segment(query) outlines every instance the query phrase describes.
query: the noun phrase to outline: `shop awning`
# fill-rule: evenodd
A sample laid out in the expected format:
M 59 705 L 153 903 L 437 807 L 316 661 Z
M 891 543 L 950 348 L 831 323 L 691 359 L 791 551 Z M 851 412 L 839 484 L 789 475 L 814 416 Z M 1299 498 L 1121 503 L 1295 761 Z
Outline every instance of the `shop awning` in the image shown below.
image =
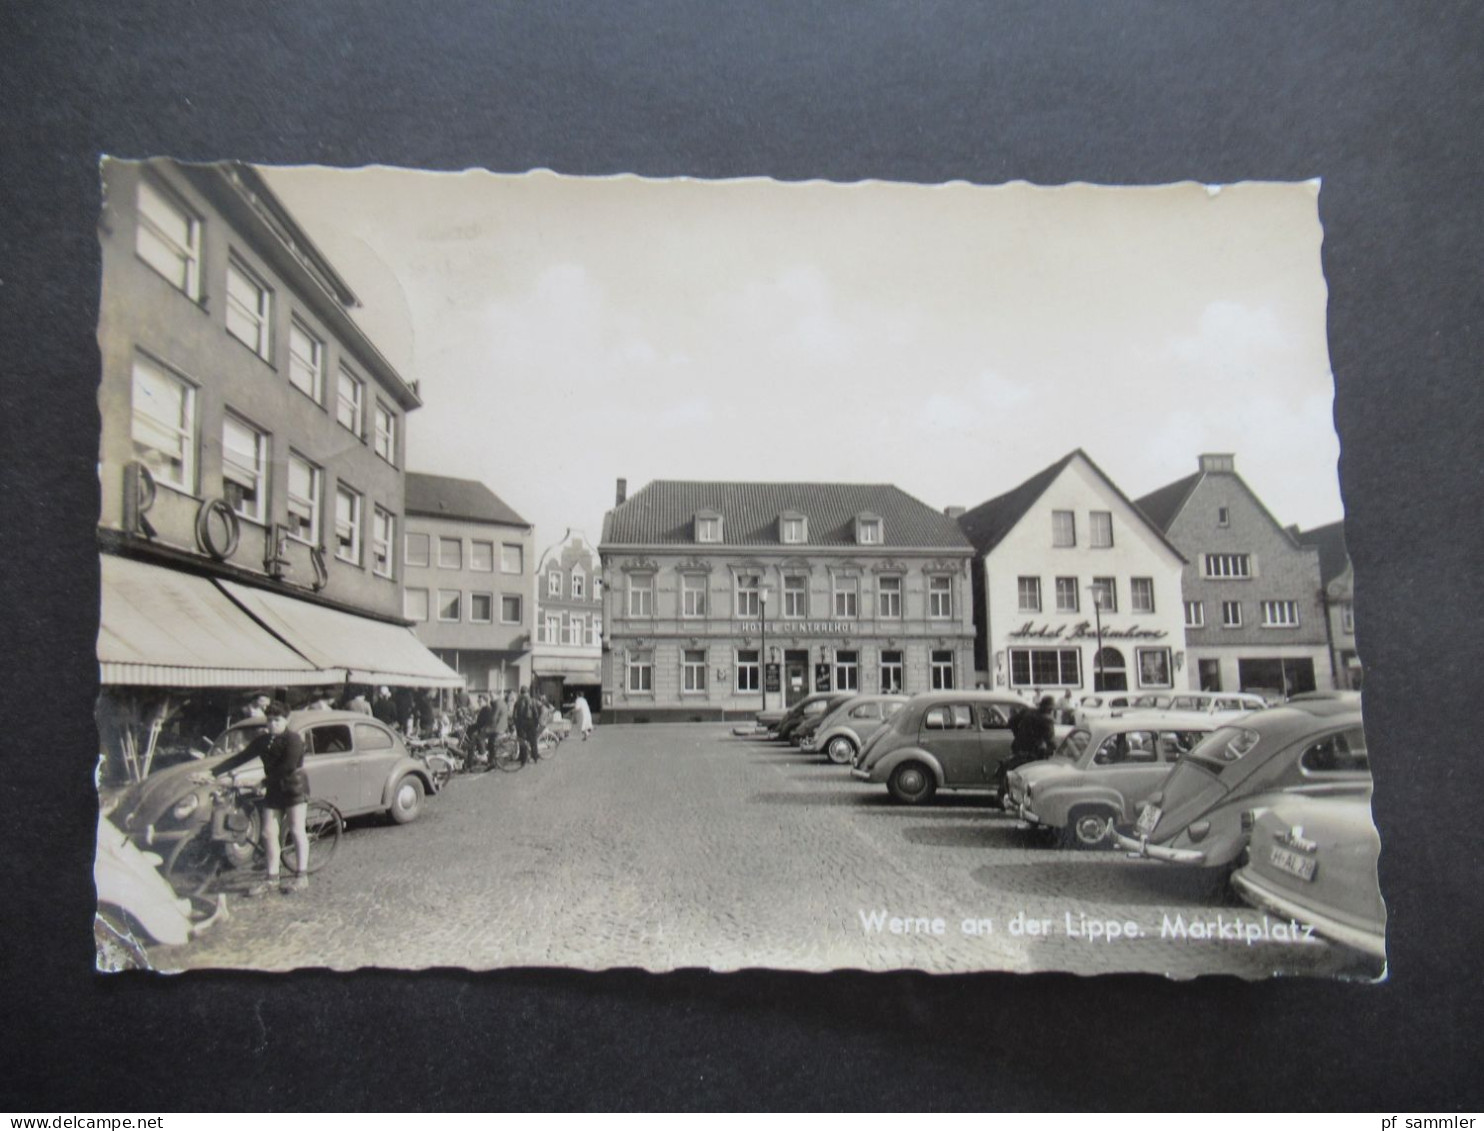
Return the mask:
M 311 665 L 328 673 L 327 681 L 426 687 L 463 687 L 466 680 L 442 662 L 407 628 L 359 616 L 225 580 L 216 583 L 236 602 L 309 661 Z
M 259 626 L 208 579 L 104 553 L 101 557 L 102 597 L 97 653 L 102 684 L 168 687 L 269 687 L 323 683 L 326 677 L 312 663 Z
M 562 656 L 537 653 L 532 660 L 534 674 L 542 676 L 562 676 L 575 679 L 585 679 L 593 683 L 601 683 L 601 663 L 597 657 Z

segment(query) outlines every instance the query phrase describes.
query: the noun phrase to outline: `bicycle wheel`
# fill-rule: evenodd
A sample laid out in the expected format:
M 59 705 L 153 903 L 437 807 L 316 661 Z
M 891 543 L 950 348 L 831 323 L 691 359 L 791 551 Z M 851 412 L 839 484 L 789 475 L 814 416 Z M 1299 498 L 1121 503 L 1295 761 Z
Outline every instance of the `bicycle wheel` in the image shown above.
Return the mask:
M 307 803 L 306 826 L 308 845 L 308 863 L 305 872 L 313 873 L 325 867 L 335 855 L 343 829 L 343 819 L 334 805 L 322 800 L 312 800 Z M 288 869 L 297 873 L 298 869 L 297 854 L 287 822 L 280 822 L 281 857 Z
M 554 730 L 546 729 L 539 734 L 537 742 L 537 752 L 543 757 L 549 757 L 554 753 L 561 740 Z
M 166 857 L 163 875 L 177 896 L 191 896 L 203 894 L 209 890 L 220 874 L 224 865 L 223 859 L 212 840 L 208 826 L 188 840 L 181 843 Z
M 439 747 L 427 752 L 423 760 L 428 769 L 437 790 L 441 790 L 452 777 L 456 763 L 453 754 L 445 748 Z
M 519 770 L 522 766 L 519 755 L 519 742 L 514 736 L 506 735 L 497 740 L 494 752 L 491 760 L 496 768 L 506 772 L 514 772 Z

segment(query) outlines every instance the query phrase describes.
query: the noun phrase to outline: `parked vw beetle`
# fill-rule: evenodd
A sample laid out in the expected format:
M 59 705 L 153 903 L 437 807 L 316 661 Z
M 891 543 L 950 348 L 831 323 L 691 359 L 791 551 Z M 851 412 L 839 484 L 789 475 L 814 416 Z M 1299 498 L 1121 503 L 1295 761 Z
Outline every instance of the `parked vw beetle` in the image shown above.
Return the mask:
M 783 717 L 774 736 L 783 741 L 789 741 L 795 730 L 806 720 L 816 719 L 829 709 L 829 702 L 840 693 L 831 691 L 811 694 L 794 704 Z
M 1138 804 L 1161 784 L 1178 758 L 1187 753 L 1217 725 L 1213 720 L 1193 715 L 1175 722 L 1163 715 L 1148 716 L 1131 713 L 1072 730 L 1049 760 L 1025 764 L 1009 774 L 1005 808 L 1027 823 L 1057 831 L 1064 847 L 1094 848 L 1111 846 L 1114 827 L 1134 821 Z
M 790 744 L 803 750 L 805 742 L 813 738 L 824 721 L 828 718 L 847 701 L 856 698 L 856 692 L 836 692 L 823 701 L 823 707 L 811 713 L 807 713 L 801 718 L 788 737 Z
M 1247 863 L 1231 877 L 1234 889 L 1247 902 L 1262 911 L 1313 926 L 1318 934 L 1384 962 L 1386 909 L 1380 892 L 1377 865 L 1381 842 L 1372 818 L 1368 792 L 1344 797 L 1316 797 L 1296 796 L 1279 800 L 1265 814 L 1248 813 L 1252 826 Z
M 399 825 L 418 817 L 425 797 L 438 789 L 425 765 L 409 756 L 400 736 L 375 719 L 355 712 L 310 710 L 291 712 L 288 725 L 305 739 L 305 768 L 312 797 L 332 803 L 345 817 L 384 811 Z M 211 816 L 211 778 L 229 778 L 237 784 L 254 784 L 263 778 L 261 761 L 244 757 L 247 745 L 267 728 L 265 719 L 239 721 L 222 734 L 204 759 L 172 766 L 147 776 L 124 792 L 112 819 L 139 846 L 152 848 L 166 858 L 168 872 L 175 850 L 194 836 Z
M 800 748 L 805 751 L 822 751 L 829 760 L 838 765 L 850 764 L 865 742 L 908 701 L 908 696 L 891 694 L 859 695 L 842 703 L 821 720 L 814 732 L 801 742 Z
M 1012 735 L 1009 724 L 1014 712 L 1031 708 L 1014 693 L 977 691 L 938 691 L 917 695 L 901 708 L 864 749 L 853 774 L 858 780 L 886 785 L 892 798 L 907 805 L 928 802 L 938 790 L 999 790 L 999 766 L 1011 757 Z M 1064 736 L 1069 728 L 1057 728 L 1057 738 Z
M 1371 780 L 1360 711 L 1355 705 L 1339 700 L 1311 700 L 1259 712 L 1219 727 L 1177 764 L 1161 785 L 1146 801 L 1132 830 L 1114 833 L 1118 843 L 1130 853 L 1178 864 L 1225 870 L 1234 864 L 1247 844 L 1249 830 L 1241 818 L 1245 810 L 1263 811 L 1289 795 L 1335 796 L 1368 792 Z

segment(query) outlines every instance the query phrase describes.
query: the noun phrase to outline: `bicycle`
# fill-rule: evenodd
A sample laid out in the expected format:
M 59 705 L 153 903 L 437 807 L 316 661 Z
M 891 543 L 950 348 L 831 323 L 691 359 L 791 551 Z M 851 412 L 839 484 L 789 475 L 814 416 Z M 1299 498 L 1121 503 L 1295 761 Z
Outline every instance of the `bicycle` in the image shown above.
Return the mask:
M 525 763 L 521 761 L 519 740 L 513 732 L 507 732 L 496 737 L 490 761 L 494 767 L 504 772 L 515 772 L 521 769 Z
M 262 839 L 262 818 L 259 803 L 264 795 L 262 786 L 217 782 L 212 791 L 212 810 L 197 834 L 170 856 L 165 877 L 179 891 L 194 896 L 217 890 L 227 876 L 245 875 L 249 877 L 266 873 L 266 849 Z M 305 825 L 308 853 L 304 875 L 315 873 L 328 865 L 335 854 L 344 829 L 344 819 L 334 804 L 318 798 L 307 801 Z M 280 858 L 290 872 L 299 874 L 297 850 L 287 821 L 280 821 Z
M 423 763 L 428 769 L 435 791 L 441 791 L 457 770 L 467 768 L 468 760 L 458 747 L 455 736 L 451 735 L 449 739 L 455 739 L 455 745 L 451 748 L 448 740 L 437 738 L 408 737 L 404 740 L 409 754 Z

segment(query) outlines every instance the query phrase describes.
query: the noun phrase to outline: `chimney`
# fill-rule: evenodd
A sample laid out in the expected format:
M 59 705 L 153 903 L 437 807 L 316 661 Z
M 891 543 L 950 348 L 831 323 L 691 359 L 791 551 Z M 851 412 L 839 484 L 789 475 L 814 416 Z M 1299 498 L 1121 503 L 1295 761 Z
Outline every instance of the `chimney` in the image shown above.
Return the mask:
M 626 501 L 627 489 L 627 482 L 626 478 L 618 478 L 616 484 L 616 505 L 621 505 Z
M 950 519 L 957 519 L 966 513 L 966 508 L 962 506 L 946 506 L 943 511 L 944 515 Z
M 1233 453 L 1206 453 L 1199 456 L 1199 470 L 1204 473 L 1219 472 L 1235 473 L 1235 457 Z

